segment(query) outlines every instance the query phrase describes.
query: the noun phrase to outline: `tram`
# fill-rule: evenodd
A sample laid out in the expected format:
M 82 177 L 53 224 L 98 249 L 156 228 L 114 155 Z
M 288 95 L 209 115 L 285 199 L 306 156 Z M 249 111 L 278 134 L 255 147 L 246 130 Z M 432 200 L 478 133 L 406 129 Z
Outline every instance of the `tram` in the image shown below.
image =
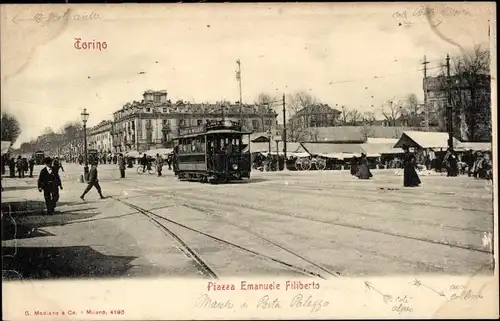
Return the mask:
M 248 134 L 248 142 L 250 141 L 249 136 L 252 133 L 242 131 L 242 127 L 239 123 L 227 120 L 220 121 L 209 121 L 205 124 L 193 127 L 181 128 L 179 132 L 179 136 L 175 139 L 176 146 L 174 149 L 174 171 L 179 179 L 183 179 L 214 183 L 241 180 L 245 178 L 249 179 L 251 170 L 251 155 L 249 149 L 247 151 L 248 144 L 244 144 L 243 137 Z
M 38 165 L 42 165 L 44 164 L 45 156 L 45 152 L 43 151 L 36 151 L 34 155 L 35 160 L 35 164 Z

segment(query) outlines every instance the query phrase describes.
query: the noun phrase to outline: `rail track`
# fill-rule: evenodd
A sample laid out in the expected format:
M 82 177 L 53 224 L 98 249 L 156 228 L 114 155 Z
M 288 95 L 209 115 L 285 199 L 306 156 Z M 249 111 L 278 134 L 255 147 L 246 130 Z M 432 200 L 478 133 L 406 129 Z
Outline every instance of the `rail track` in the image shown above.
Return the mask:
M 354 224 L 335 222 L 313 218 L 303 215 L 290 213 L 283 210 L 270 210 L 261 206 L 252 204 L 247 204 L 240 202 L 230 201 L 230 195 L 210 192 L 215 196 L 224 196 L 225 199 L 223 203 L 213 197 L 202 197 L 200 193 L 194 194 L 184 191 L 180 192 L 176 191 L 162 192 L 151 191 L 146 188 L 141 188 L 141 190 L 150 196 L 166 197 L 186 203 L 194 200 L 216 204 L 220 206 L 241 208 L 261 212 L 270 215 L 276 215 L 326 224 L 333 226 L 339 226 L 359 230 L 383 234 L 385 235 L 407 239 L 415 241 L 419 241 L 464 250 L 492 254 L 489 250 L 484 249 L 468 245 L 459 244 L 452 242 L 434 240 L 406 235 L 398 233 L 385 231 L 379 229 L 359 226 Z M 462 231 L 480 233 L 481 231 L 469 228 L 465 228 L 443 225 L 443 228 L 447 228 Z M 406 221 L 411 223 L 433 225 L 427 222 L 412 219 L 400 218 L 390 218 L 395 220 Z M 381 217 L 374 214 L 348 212 L 345 214 L 351 214 L 368 217 Z
M 168 218 L 152 212 L 154 209 L 148 210 L 118 198 L 112 197 L 115 200 L 137 211 L 145 216 L 158 227 L 168 234 L 170 237 L 176 241 L 178 245 L 178 249 L 194 262 L 196 267 L 205 275 L 212 278 L 218 278 L 216 272 L 203 260 L 199 254 L 194 251 L 184 240 L 164 224 L 159 221 L 164 221 L 215 241 L 221 244 L 272 262 L 310 277 L 314 277 L 326 279 L 322 274 L 298 266 L 256 251 L 250 249 L 238 244 L 231 242 Z M 288 249 L 247 229 L 246 232 L 263 239 L 281 249 L 313 265 L 317 268 L 325 272 L 334 276 L 340 275 L 333 273 L 298 254 Z M 202 209 L 195 207 L 190 207 L 201 212 Z M 242 226 L 232 225 L 243 230 Z M 188 208 L 190 206 L 182 204 Z M 230 223 L 226 221 L 224 223 Z
M 232 202 L 226 201 L 222 204 L 212 198 L 206 198 L 202 197 L 198 194 L 189 194 L 184 191 L 180 193 L 176 192 L 174 195 L 183 197 L 187 200 L 194 198 L 202 201 L 215 203 L 219 205 L 237 207 L 266 213 L 274 215 L 278 215 L 292 218 L 317 222 L 334 226 L 339 226 L 359 230 L 373 232 L 395 237 L 418 241 L 465 250 L 484 253 L 492 253 L 488 250 L 449 242 L 439 241 L 405 235 L 393 232 L 384 231 L 379 229 L 359 226 L 354 224 L 335 222 L 327 221 L 313 218 L 302 215 L 292 214 L 286 211 L 276 209 L 272 210 L 256 205 L 251 205 L 240 202 Z M 363 213 L 358 215 L 364 215 Z M 471 231 L 468 228 L 467 231 Z
M 425 269 L 431 271 L 444 271 L 443 267 L 428 263 L 418 262 L 411 260 L 405 259 L 388 254 L 381 253 L 364 247 L 360 248 L 347 246 L 355 251 L 365 253 L 369 253 L 377 256 L 399 261 L 416 266 L 425 266 Z M 143 189 L 141 197 L 143 197 L 146 195 L 150 196 L 163 197 L 167 197 L 176 200 L 180 202 L 178 205 L 197 210 L 204 213 L 210 213 L 210 215 L 213 215 L 214 210 L 206 210 L 206 204 L 202 204 L 205 208 L 200 211 L 200 207 L 191 205 L 186 205 L 186 202 L 193 203 L 193 199 L 184 198 L 177 196 L 168 195 L 155 193 L 153 194 L 149 193 L 148 190 Z M 163 209 L 171 207 L 173 205 L 166 205 L 149 209 L 149 211 L 154 211 Z M 293 253 L 294 255 L 299 257 L 312 264 L 318 266 L 314 263 L 310 262 L 310 260 L 302 258 L 300 255 Z M 234 214 L 234 207 L 226 205 L 222 205 L 229 208 Z M 276 243 L 263 237 L 258 235 L 259 238 L 266 240 L 271 243 Z M 335 272 L 334 276 L 340 277 L 340 273 Z M 327 271 L 328 275 L 333 273 L 331 271 Z M 277 245 L 286 251 L 288 251 L 281 246 Z M 323 269 L 320 265 L 319 269 Z M 242 229 L 241 225 L 239 228 Z M 319 223 L 324 223 L 320 221 Z M 235 225 L 230 223 L 228 224 Z

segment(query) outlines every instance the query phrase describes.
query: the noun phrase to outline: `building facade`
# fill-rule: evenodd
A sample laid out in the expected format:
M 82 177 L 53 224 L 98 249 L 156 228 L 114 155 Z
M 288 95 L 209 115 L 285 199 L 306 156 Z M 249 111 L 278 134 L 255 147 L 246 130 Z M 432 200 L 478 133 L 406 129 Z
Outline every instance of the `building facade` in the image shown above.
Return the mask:
M 456 136 L 464 140 L 477 139 L 477 137 L 473 137 L 481 127 L 487 127 L 486 132 L 491 131 L 491 80 L 490 75 L 485 75 L 479 74 L 471 76 L 464 74 L 463 75 L 450 77 L 450 91 L 448 91 L 447 77 L 443 76 L 432 77 L 428 77 L 423 80 L 423 85 L 424 93 L 427 97 L 427 106 L 431 125 L 439 125 L 441 129 L 446 130 L 447 115 L 446 108 L 448 105 L 448 92 L 450 92 L 453 117 L 454 131 Z
M 228 103 L 212 104 L 195 104 L 178 101 L 173 103 L 168 99 L 167 91 L 144 91 L 143 101 L 134 101 L 126 104 L 113 114 L 114 121 L 113 134 L 113 152 L 124 152 L 132 150 L 143 151 L 156 148 L 173 147 L 173 139 L 178 136 L 180 128 L 199 125 L 209 120 L 213 120 L 222 118 L 237 121 L 243 120 L 244 127 L 251 131 L 263 131 L 275 126 L 277 114 L 273 111 L 266 108 L 252 105 L 237 105 Z
M 294 141 L 304 141 L 310 139 L 310 131 L 305 130 L 309 128 L 328 127 L 339 125 L 342 112 L 333 108 L 326 104 L 319 104 L 317 105 L 309 106 L 301 109 L 290 118 L 287 123 L 287 140 Z
M 88 133 L 87 140 L 88 149 L 92 149 L 97 150 L 101 154 L 106 154 L 114 151 L 113 144 L 113 121 L 105 120 L 94 126 L 88 129 Z

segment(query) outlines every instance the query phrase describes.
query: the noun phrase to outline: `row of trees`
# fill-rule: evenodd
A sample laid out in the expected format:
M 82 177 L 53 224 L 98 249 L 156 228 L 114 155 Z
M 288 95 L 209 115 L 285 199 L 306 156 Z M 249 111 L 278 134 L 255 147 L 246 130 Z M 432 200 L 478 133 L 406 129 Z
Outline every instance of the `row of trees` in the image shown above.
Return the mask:
M 12 115 L 6 112 L 2 112 L 1 117 L 1 141 L 7 141 L 13 144 L 17 141 L 21 133 L 21 127 L 19 121 Z
M 477 45 L 473 50 L 452 58 L 449 78 L 444 64 L 435 79 L 437 84 L 431 91 L 436 95 L 426 105 L 419 102 L 416 94 L 409 94 L 405 97 L 389 99 L 379 107 L 371 105 L 369 111 L 363 111 L 343 106 L 330 106 L 338 111 L 336 118 L 328 118 L 321 123 L 319 127 L 350 125 L 373 125 L 378 122 L 374 112 L 378 109 L 383 117 L 382 121 L 388 126 L 398 126 L 419 127 L 428 126 L 443 131 L 447 131 L 447 104 L 448 92 L 451 97 L 455 136 L 467 141 L 490 141 L 492 132 L 490 66 L 490 56 L 489 51 Z M 287 120 L 287 128 L 288 138 L 292 140 L 300 140 L 304 131 L 310 132 L 314 126 L 308 117 L 318 112 L 313 111 L 319 106 L 326 106 L 320 99 L 307 92 L 298 92 L 286 96 Z M 257 97 L 255 104 L 272 106 L 281 102 L 283 98 L 263 93 Z M 297 114 L 306 119 L 301 123 L 290 121 Z M 434 104 L 437 99 L 438 104 Z
M 75 149 L 82 148 L 83 146 L 83 126 L 78 122 L 69 122 L 62 127 L 57 133 L 50 127 L 45 128 L 43 134 L 31 141 L 22 143 L 20 147 L 20 153 L 33 153 L 39 150 L 43 150 L 47 152 L 56 154 L 64 149 L 71 147 Z

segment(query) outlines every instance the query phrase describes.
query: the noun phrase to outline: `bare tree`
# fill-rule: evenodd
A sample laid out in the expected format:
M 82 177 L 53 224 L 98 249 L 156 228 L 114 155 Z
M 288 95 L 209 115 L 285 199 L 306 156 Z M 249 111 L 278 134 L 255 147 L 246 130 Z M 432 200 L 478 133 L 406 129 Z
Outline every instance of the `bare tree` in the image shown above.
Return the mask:
M 382 114 L 387 122 L 389 126 L 395 127 L 397 119 L 401 116 L 402 106 L 403 105 L 401 101 L 399 101 L 391 100 L 382 105 L 381 108 Z
M 314 132 L 318 131 L 310 128 L 311 122 L 311 108 L 320 104 L 319 100 L 315 97 L 305 92 L 298 92 L 287 97 L 287 112 L 289 120 L 287 123 L 287 137 L 292 141 L 299 141 L 310 140 L 312 134 L 314 137 Z
M 361 133 L 364 141 L 365 143 L 372 134 L 373 136 L 374 131 L 372 127 L 368 124 L 365 121 L 361 129 Z
M 371 112 L 364 112 L 362 116 L 362 120 L 364 124 L 371 125 L 369 126 L 373 125 L 376 120 L 375 113 Z
M 19 122 L 14 116 L 9 114 L 5 112 L 2 112 L 1 117 L 1 140 L 4 141 L 8 141 L 12 144 L 15 142 L 21 133 L 21 128 Z
M 350 109 L 352 110 L 348 110 L 346 114 L 346 124 L 352 125 L 354 126 L 358 124 L 363 118 L 361 113 L 358 110 L 354 109 Z
M 257 97 L 255 103 L 257 107 L 257 111 L 260 116 L 262 125 L 260 130 L 267 131 L 271 130 L 273 126 L 273 122 L 271 116 L 275 114 L 275 106 L 277 102 L 281 101 L 281 99 L 270 94 L 266 93 L 260 93 Z
M 416 127 L 420 125 L 420 120 L 422 115 L 423 109 L 421 105 L 419 104 L 417 96 L 414 94 L 409 94 L 405 99 L 403 103 L 403 107 L 402 111 L 403 115 L 407 117 L 409 127 Z
M 447 94 L 449 89 L 451 96 L 454 134 L 461 137 L 461 139 L 473 141 L 484 140 L 491 140 L 492 133 L 491 108 L 491 88 L 490 65 L 490 55 L 489 50 L 476 45 L 472 50 L 466 51 L 460 55 L 451 58 L 450 67 L 450 78 L 448 80 L 446 66 L 443 66 L 438 76 L 435 90 L 437 91 L 442 102 L 437 111 L 439 122 L 443 130 L 447 128 L 448 116 L 446 108 L 447 106 Z

